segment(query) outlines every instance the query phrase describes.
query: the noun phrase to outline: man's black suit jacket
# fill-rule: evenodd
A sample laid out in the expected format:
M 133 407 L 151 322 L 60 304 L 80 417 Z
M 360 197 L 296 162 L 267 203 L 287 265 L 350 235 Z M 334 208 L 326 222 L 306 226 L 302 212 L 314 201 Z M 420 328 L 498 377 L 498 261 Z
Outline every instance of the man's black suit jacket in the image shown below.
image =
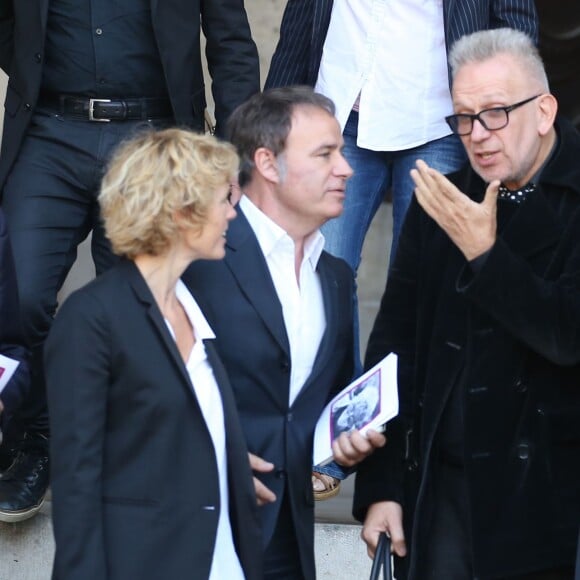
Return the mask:
M 153 29 L 165 75 L 159 82 L 166 82 L 177 125 L 203 130 L 206 100 L 201 59 L 200 34 L 202 29 L 207 41 L 206 53 L 211 77 L 218 133 L 222 131 L 225 121 L 234 108 L 259 90 L 259 66 L 256 46 L 252 40 L 246 14 L 242 0 L 150 0 Z M 0 66 L 9 76 L 5 105 L 4 131 L 0 159 L 0 185 L 1 189 L 19 150 L 38 99 L 41 83 L 47 16 L 49 0 L 0 0 Z
M 427 516 L 431 489 L 431 476 L 442 413 L 453 386 L 460 390 L 464 413 L 463 426 L 464 459 L 472 526 L 474 577 L 497 578 L 574 564 L 580 517 L 580 173 L 580 134 L 566 122 L 558 122 L 559 147 L 540 174 L 538 189 L 521 205 L 503 228 L 480 270 L 475 273 L 449 238 L 414 200 L 408 213 L 397 254 L 368 345 L 365 367 L 369 367 L 393 350 L 399 354 L 400 416 L 387 425 L 388 444 L 359 465 L 353 509 L 357 518 L 364 518 L 368 505 L 380 500 L 396 500 L 404 505 L 407 541 L 412 545 L 406 564 L 420 561 L 428 540 Z M 487 185 L 468 167 L 450 177 L 460 190 L 481 202 Z M 502 222 L 510 206 L 497 210 Z M 396 578 L 408 578 L 401 568 Z
M 314 531 L 314 515 L 311 477 L 313 433 L 318 417 L 331 396 L 350 381 L 353 370 L 353 273 L 344 262 L 323 251 L 317 269 L 322 289 L 327 325 L 311 374 L 294 403 L 289 407 L 290 351 L 281 306 L 265 260 L 255 235 L 242 211 L 238 209 L 238 217 L 229 225 L 225 259 L 220 262 L 194 262 L 186 272 L 183 278 L 204 311 L 217 336 L 216 346 L 230 377 L 249 451 L 275 464 L 274 472 L 257 475 L 277 496 L 277 501 L 261 508 L 264 546 L 268 545 L 276 523 L 284 490 L 288 493 L 299 547 L 304 578 L 315 578 L 313 541 Z
M 53 579 L 58 580 L 161 580 L 208 580 L 214 547 L 220 507 L 217 466 L 213 444 L 182 358 L 148 287 L 133 262 L 123 262 L 69 297 L 57 316 L 46 343 L 45 358 L 51 428 L 51 457 L 53 516 L 56 551 Z M 247 579 L 262 579 L 259 520 L 246 447 L 227 376 L 211 342 L 206 339 L 205 348 L 223 399 L 230 509 L 233 537 Z

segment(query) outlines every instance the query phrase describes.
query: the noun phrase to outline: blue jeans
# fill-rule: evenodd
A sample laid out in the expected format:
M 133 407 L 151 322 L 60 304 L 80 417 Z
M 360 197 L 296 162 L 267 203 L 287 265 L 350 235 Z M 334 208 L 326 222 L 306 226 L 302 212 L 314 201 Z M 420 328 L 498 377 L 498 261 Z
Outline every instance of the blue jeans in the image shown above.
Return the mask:
M 331 220 L 321 228 L 325 238 L 325 249 L 330 253 L 346 260 L 356 274 L 359 267 L 364 239 L 372 221 L 389 188 L 392 188 L 393 212 L 393 235 L 389 263 L 393 262 L 399 236 L 406 213 L 411 201 L 415 187 L 410 175 L 417 159 L 422 159 L 430 166 L 444 173 L 449 173 L 458 169 L 468 160 L 460 139 L 453 134 L 411 149 L 399 151 L 375 151 L 357 147 L 358 113 L 352 110 L 343 132 L 345 145 L 343 153 L 355 173 L 347 182 L 344 210 L 341 216 Z M 345 477 L 345 473 L 337 464 L 331 463 L 324 467 L 316 467 L 316 471 L 341 479 Z M 357 301 L 355 296 L 355 360 L 359 359 L 359 330 Z
M 345 259 L 356 273 L 360 263 L 363 244 L 366 234 L 375 215 L 389 188 L 392 188 L 393 210 L 393 239 L 390 256 L 394 257 L 401 228 L 414 191 L 414 184 L 410 176 L 410 170 L 414 168 L 417 159 L 422 159 L 430 166 L 444 173 L 450 173 L 460 168 L 467 159 L 462 143 L 456 135 L 450 135 L 411 149 L 399 151 L 376 151 L 360 148 L 356 145 L 357 137 L 358 112 L 352 111 L 343 132 L 345 144 L 343 153 L 354 171 L 354 175 L 347 181 L 344 210 L 341 216 L 331 220 L 321 228 L 326 240 L 325 249 L 334 255 Z

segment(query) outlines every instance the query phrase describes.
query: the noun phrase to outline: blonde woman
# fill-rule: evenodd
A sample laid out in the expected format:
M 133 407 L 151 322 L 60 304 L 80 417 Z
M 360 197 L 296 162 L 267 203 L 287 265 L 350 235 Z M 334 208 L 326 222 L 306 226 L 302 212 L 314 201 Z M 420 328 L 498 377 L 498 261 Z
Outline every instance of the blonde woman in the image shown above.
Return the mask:
M 51 424 L 53 511 L 56 551 L 53 577 L 62 580 L 257 579 L 261 577 L 260 540 L 250 468 L 229 383 L 212 345 L 213 332 L 179 276 L 193 259 L 222 259 L 228 222 L 236 216 L 229 199 L 230 184 L 239 164 L 233 148 L 210 137 L 173 129 L 138 136 L 118 150 L 103 182 L 100 200 L 106 232 L 115 252 L 125 258 L 120 264 L 71 296 L 61 308 L 47 342 L 45 355 Z

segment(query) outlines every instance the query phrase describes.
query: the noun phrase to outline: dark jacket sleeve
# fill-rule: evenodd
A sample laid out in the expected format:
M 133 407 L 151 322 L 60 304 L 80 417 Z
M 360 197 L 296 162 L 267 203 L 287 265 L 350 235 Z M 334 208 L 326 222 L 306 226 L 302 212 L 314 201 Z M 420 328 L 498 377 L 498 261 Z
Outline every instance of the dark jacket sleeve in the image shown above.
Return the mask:
M 309 68 L 311 57 L 314 17 L 314 8 L 315 0 L 289 0 L 284 12 L 280 28 L 280 38 L 271 61 L 269 72 L 264 89 L 301 84 L 313 85 L 317 79 L 309 76 Z
M 11 249 L 3 213 L 0 209 L 0 344 L 0 353 L 11 358 L 18 360 L 20 363 L 15 373 L 0 396 L 5 409 L 1 418 L 5 419 L 20 406 L 29 389 L 30 381 L 28 362 L 28 349 L 25 343 L 19 315 L 20 310 L 19 305 L 16 277 Z
M 580 231 L 580 209 L 566 229 L 574 235 L 566 235 L 562 247 L 569 245 L 566 255 L 566 263 L 557 279 L 550 279 L 534 272 L 528 261 L 513 252 L 500 237 L 496 241 L 480 271 L 474 272 L 465 267 L 458 281 L 458 290 L 465 293 L 472 301 L 502 324 L 512 336 L 538 354 L 556 365 L 569 366 L 580 364 L 580 247 L 577 242 L 578 235 L 574 233 Z
M 51 477 L 54 531 L 57 547 L 53 575 L 61 580 L 84 580 L 91 577 L 106 580 L 108 576 L 105 549 L 102 498 L 103 462 L 106 426 L 107 401 L 110 379 L 109 330 L 104 310 L 96 299 L 89 293 L 82 290 L 71 295 L 59 311 L 45 345 L 45 364 L 51 432 Z
M 243 0 L 214 0 L 202 3 L 202 27 L 206 42 L 206 55 L 209 71 L 212 81 L 212 93 L 215 104 L 216 128 L 218 135 L 222 136 L 225 128 L 225 122 L 234 109 L 260 90 L 259 63 L 257 49 L 252 37 Z
M 494 0 L 492 6 L 490 28 L 502 28 L 507 27 L 522 31 L 530 36 L 537 46 L 539 34 L 539 27 L 537 11 L 534 0 Z

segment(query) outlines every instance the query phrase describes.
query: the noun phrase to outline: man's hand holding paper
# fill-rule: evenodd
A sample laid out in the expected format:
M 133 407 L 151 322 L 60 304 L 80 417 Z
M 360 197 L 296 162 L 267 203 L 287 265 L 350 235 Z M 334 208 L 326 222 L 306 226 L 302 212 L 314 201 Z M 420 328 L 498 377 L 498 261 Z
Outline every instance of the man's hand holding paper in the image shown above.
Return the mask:
M 369 429 L 364 436 L 357 430 L 346 432 L 342 432 L 332 443 L 332 448 L 334 460 L 343 467 L 350 467 L 358 463 L 373 452 L 376 449 L 385 445 L 386 441 L 386 437 L 373 429 Z

